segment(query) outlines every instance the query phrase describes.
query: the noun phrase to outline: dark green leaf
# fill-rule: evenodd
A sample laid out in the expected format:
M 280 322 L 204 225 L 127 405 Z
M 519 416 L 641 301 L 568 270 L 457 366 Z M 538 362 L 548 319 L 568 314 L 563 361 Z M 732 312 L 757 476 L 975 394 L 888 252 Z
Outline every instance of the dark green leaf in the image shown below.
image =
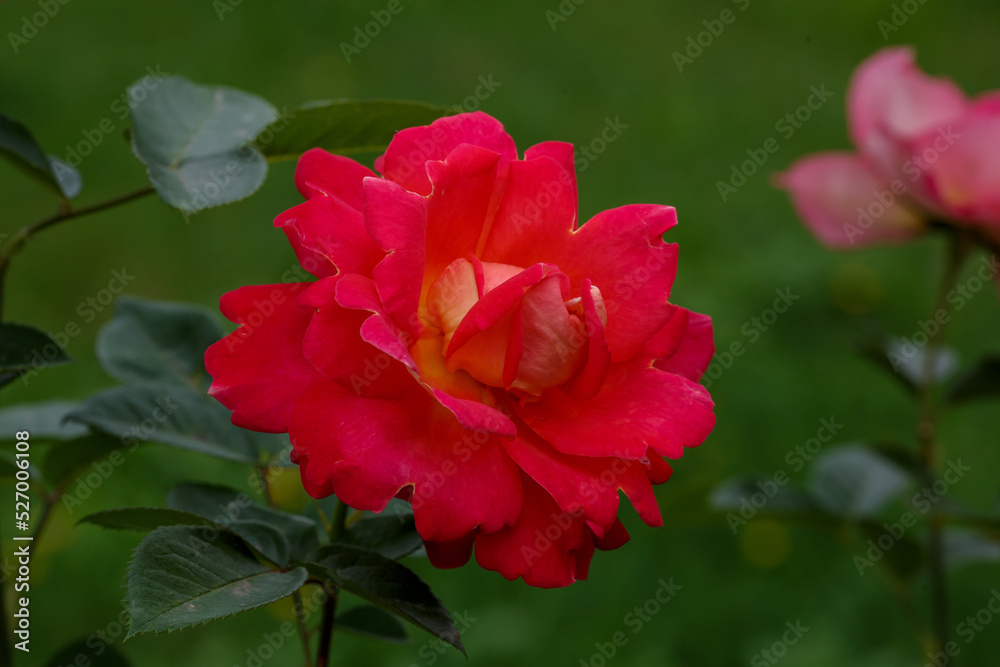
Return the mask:
M 55 443 L 45 453 L 41 460 L 41 469 L 47 482 L 54 488 L 60 488 L 72 481 L 79 472 L 100 461 L 105 468 L 119 465 L 124 456 L 121 450 L 124 448 L 120 440 L 104 434 L 91 434 L 71 441 Z M 105 461 L 110 456 L 116 459 Z
M 956 570 L 972 564 L 993 563 L 1000 561 L 1000 542 L 990 538 L 977 531 L 957 528 L 948 528 L 944 535 L 944 550 L 945 564 L 949 569 Z
M 219 340 L 224 334 L 215 317 L 200 307 L 182 304 L 149 301 L 123 296 L 118 299 L 114 318 L 101 330 L 97 343 L 97 354 L 103 368 L 112 376 L 124 383 L 147 382 L 178 383 L 206 390 L 211 381 L 204 368 L 204 357 L 207 347 Z
M 147 507 L 131 507 L 107 510 L 91 514 L 81 519 L 78 523 L 88 523 L 105 528 L 120 530 L 131 530 L 147 532 L 163 526 L 185 525 L 192 526 L 202 526 L 209 522 L 204 518 L 196 514 L 167 508 Z
M 308 573 L 302 566 L 286 572 L 272 570 L 257 561 L 243 543 L 234 536 L 208 528 L 185 526 L 166 526 L 158 528 L 147 535 L 136 549 L 129 569 L 126 599 L 129 617 L 129 631 L 126 638 L 145 632 L 181 629 L 228 616 L 278 600 L 291 594 L 305 583 Z
M 62 348 L 44 332 L 36 328 L 18 324 L 5 323 L 0 325 L 0 371 L 7 372 L 13 371 L 18 372 L 41 369 L 50 366 L 64 364 L 71 361 Z
M 101 392 L 87 399 L 68 418 L 87 425 L 93 429 L 120 438 L 126 446 L 146 441 L 179 447 L 224 459 L 245 463 L 256 464 L 270 457 L 270 451 L 275 445 L 276 436 L 252 433 L 231 424 L 229 411 L 211 398 L 179 385 L 137 385 L 130 387 L 117 387 Z
M 50 189 L 58 195 L 73 198 L 79 193 L 81 184 L 80 177 L 76 170 L 62 162 L 45 154 L 25 125 L 0 112 L 0 155 L 11 161 L 20 169 Z
M 197 85 L 182 77 L 163 78 L 151 91 L 138 81 L 132 88 L 144 87 L 145 99 L 134 105 L 132 143 L 134 153 L 147 167 L 151 183 L 166 203 L 187 213 L 243 199 L 253 193 L 263 183 L 267 170 L 267 161 L 249 142 L 278 116 L 276 110 L 263 99 L 232 88 Z
M 351 609 L 338 616 L 335 625 L 338 631 L 342 631 L 383 641 L 402 644 L 408 642 L 408 637 L 405 627 L 398 618 L 376 607 L 370 606 L 360 606 Z
M 97 642 L 91 637 L 84 639 L 78 640 L 64 647 L 45 663 L 45 667 L 76 667 L 82 665 L 89 667 L 129 667 L 130 663 L 120 654 L 116 648 L 103 641 Z
M 953 403 L 958 403 L 966 401 L 1000 397 L 1000 357 L 988 357 L 981 360 L 973 367 L 956 379 L 948 394 L 948 400 Z
M 456 112 L 451 109 L 404 101 L 380 100 L 360 101 L 341 100 L 312 102 L 284 115 L 259 134 L 255 142 L 271 160 L 292 159 L 309 149 L 317 147 L 336 153 L 345 155 L 385 150 L 395 132 L 409 127 L 429 124 L 438 118 Z
M 384 514 L 367 517 L 357 522 L 348 529 L 341 538 L 342 542 L 366 548 L 376 552 L 387 558 L 395 560 L 413 553 L 421 547 L 423 542 L 416 530 L 412 514 L 408 516 L 398 516 L 388 515 Z
M 231 530 L 269 559 L 279 565 L 286 565 L 291 558 L 302 559 L 318 545 L 317 524 L 308 518 L 267 507 L 253 501 L 248 494 L 226 487 L 204 484 L 184 483 L 171 490 L 167 498 L 168 507 L 199 515 Z
M 0 411 L 0 439 L 14 439 L 14 432 L 26 430 L 30 433 L 32 438 L 40 440 L 69 440 L 83 436 L 88 432 L 86 427 L 74 422 L 64 421 L 65 417 L 80 406 L 77 402 L 54 400 L 41 402 L 13 405 Z
M 911 484 L 912 478 L 906 470 L 863 445 L 846 445 L 825 452 L 815 459 L 807 487 L 810 494 L 821 508 L 834 515 L 854 519 L 874 516 Z
M 318 573 L 330 578 L 337 586 L 411 622 L 454 646 L 465 653 L 459 634 L 449 613 L 424 582 L 413 572 L 395 561 L 386 558 L 374 552 L 350 545 L 335 544 L 322 547 L 309 557 L 319 568 Z

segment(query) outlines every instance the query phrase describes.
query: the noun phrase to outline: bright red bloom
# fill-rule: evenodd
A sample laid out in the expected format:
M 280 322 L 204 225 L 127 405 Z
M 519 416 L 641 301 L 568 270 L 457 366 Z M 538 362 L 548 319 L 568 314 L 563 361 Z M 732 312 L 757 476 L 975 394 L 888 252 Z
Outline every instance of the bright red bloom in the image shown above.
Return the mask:
M 988 236 L 1000 239 L 1000 158 L 1000 95 L 994 92 L 970 101 L 952 81 L 925 76 L 916 66 L 912 49 L 895 47 L 881 50 L 859 66 L 850 83 L 847 102 L 849 130 L 858 153 L 832 152 L 811 155 L 795 163 L 779 179 L 779 184 L 789 191 L 797 212 L 821 241 L 834 248 L 903 242 L 926 231 L 930 220 L 946 221 L 977 228 Z
M 714 427 L 713 402 L 698 381 L 714 353 L 710 319 L 668 303 L 678 251 L 660 237 L 677 222 L 673 207 L 634 204 L 604 212 L 578 228 L 572 145 L 550 141 L 530 148 L 519 160 L 513 141 L 494 118 L 472 112 L 399 132 L 376 165 L 383 177 L 348 159 L 314 149 L 301 157 L 296 174 L 297 187 L 308 200 L 276 218 L 314 282 L 241 288 L 222 297 L 222 313 L 242 326 L 207 351 L 206 364 L 214 379 L 210 393 L 233 411 L 234 424 L 266 432 L 289 432 L 306 490 L 316 498 L 334 493 L 353 508 L 378 512 L 396 495 L 412 502 L 417 528 L 436 567 L 464 565 L 474 549 L 480 565 L 539 587 L 563 586 L 585 577 L 595 548 L 615 549 L 629 538 L 617 515 L 621 489 L 648 525 L 663 525 L 651 484 L 666 482 L 672 470 L 665 461 L 702 442 Z

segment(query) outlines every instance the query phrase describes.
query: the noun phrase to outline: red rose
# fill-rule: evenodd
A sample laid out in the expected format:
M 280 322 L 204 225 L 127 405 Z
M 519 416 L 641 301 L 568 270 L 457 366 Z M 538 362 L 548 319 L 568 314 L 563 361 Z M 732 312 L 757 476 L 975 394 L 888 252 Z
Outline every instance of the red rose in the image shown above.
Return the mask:
M 595 548 L 614 549 L 629 539 L 616 514 L 622 489 L 647 525 L 663 524 L 651 485 L 666 481 L 672 470 L 665 461 L 702 442 L 714 427 L 713 402 L 698 381 L 713 353 L 710 319 L 667 303 L 676 268 L 677 249 L 660 237 L 677 222 L 673 207 L 635 204 L 603 212 L 579 228 L 572 145 L 550 141 L 527 149 L 523 160 L 498 121 L 474 112 L 399 132 L 376 165 L 382 177 L 349 159 L 313 149 L 300 159 L 295 182 L 307 200 L 276 218 L 314 282 L 244 287 L 222 297 L 221 311 L 241 327 L 206 351 L 206 364 L 214 380 L 210 393 L 233 411 L 233 423 L 252 430 L 289 433 L 306 490 L 316 498 L 334 493 L 353 508 L 380 512 L 395 495 L 410 500 L 431 561 L 438 567 L 462 566 L 473 552 L 482 566 L 536 586 L 562 586 L 585 577 Z

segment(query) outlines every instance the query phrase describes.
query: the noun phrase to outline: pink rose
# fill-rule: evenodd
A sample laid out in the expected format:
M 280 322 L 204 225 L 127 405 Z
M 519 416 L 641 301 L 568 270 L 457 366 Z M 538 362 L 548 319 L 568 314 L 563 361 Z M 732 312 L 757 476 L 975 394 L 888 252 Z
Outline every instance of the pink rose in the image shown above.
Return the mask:
M 880 51 L 859 66 L 849 85 L 847 107 L 850 134 L 857 151 L 820 153 L 799 160 L 779 177 L 779 185 L 789 191 L 797 212 L 824 244 L 839 248 L 906 241 L 929 229 L 929 222 L 948 222 L 973 227 L 996 238 L 1000 225 L 1000 96 L 994 93 L 969 101 L 956 85 L 947 80 L 928 77 L 916 68 L 912 49 L 895 47 Z
M 677 222 L 673 207 L 633 204 L 601 213 L 579 227 L 572 145 L 551 141 L 529 148 L 521 160 L 499 121 L 475 112 L 399 132 L 377 165 L 381 178 L 357 162 L 316 149 L 302 155 L 295 182 L 307 200 L 276 218 L 314 282 L 244 287 L 223 296 L 221 311 L 241 327 L 208 350 L 205 362 L 214 379 L 210 393 L 233 411 L 233 423 L 252 430 L 289 433 L 306 490 L 316 498 L 334 494 L 354 508 L 379 512 L 396 496 L 409 500 L 433 565 L 459 567 L 474 553 L 482 566 L 539 587 L 563 586 L 585 577 L 595 548 L 615 549 L 629 538 L 617 515 L 621 489 L 648 525 L 663 525 L 652 486 L 667 481 L 672 469 L 665 461 L 702 442 L 714 427 L 713 402 L 698 381 L 714 353 L 710 319 L 667 303 L 676 270 L 677 248 L 660 237 Z

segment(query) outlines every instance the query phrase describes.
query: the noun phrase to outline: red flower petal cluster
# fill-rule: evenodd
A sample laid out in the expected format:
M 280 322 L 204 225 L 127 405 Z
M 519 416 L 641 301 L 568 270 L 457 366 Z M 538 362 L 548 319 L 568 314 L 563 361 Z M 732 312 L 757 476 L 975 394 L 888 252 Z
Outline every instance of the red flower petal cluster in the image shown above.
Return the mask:
M 378 512 L 395 496 L 409 500 L 431 561 L 438 567 L 462 566 L 474 552 L 480 565 L 538 587 L 562 586 L 585 577 L 595 548 L 613 550 L 629 538 L 617 516 L 622 490 L 648 525 L 663 524 L 652 488 L 672 474 L 666 460 L 704 441 L 714 426 L 713 402 L 698 381 L 713 353 L 710 319 L 668 303 L 678 251 L 660 237 L 677 222 L 673 207 L 633 204 L 601 213 L 579 226 L 572 145 L 551 141 L 529 148 L 520 160 L 511 137 L 488 115 L 472 112 L 399 132 L 376 165 L 381 177 L 352 160 L 314 149 L 300 158 L 295 181 L 306 201 L 277 217 L 304 268 L 317 277 L 316 282 L 243 287 L 222 297 L 221 311 L 241 327 L 208 350 L 205 363 L 214 380 L 210 393 L 233 411 L 233 423 L 262 432 L 289 432 L 306 490 L 316 498 L 334 493 L 353 508 Z

